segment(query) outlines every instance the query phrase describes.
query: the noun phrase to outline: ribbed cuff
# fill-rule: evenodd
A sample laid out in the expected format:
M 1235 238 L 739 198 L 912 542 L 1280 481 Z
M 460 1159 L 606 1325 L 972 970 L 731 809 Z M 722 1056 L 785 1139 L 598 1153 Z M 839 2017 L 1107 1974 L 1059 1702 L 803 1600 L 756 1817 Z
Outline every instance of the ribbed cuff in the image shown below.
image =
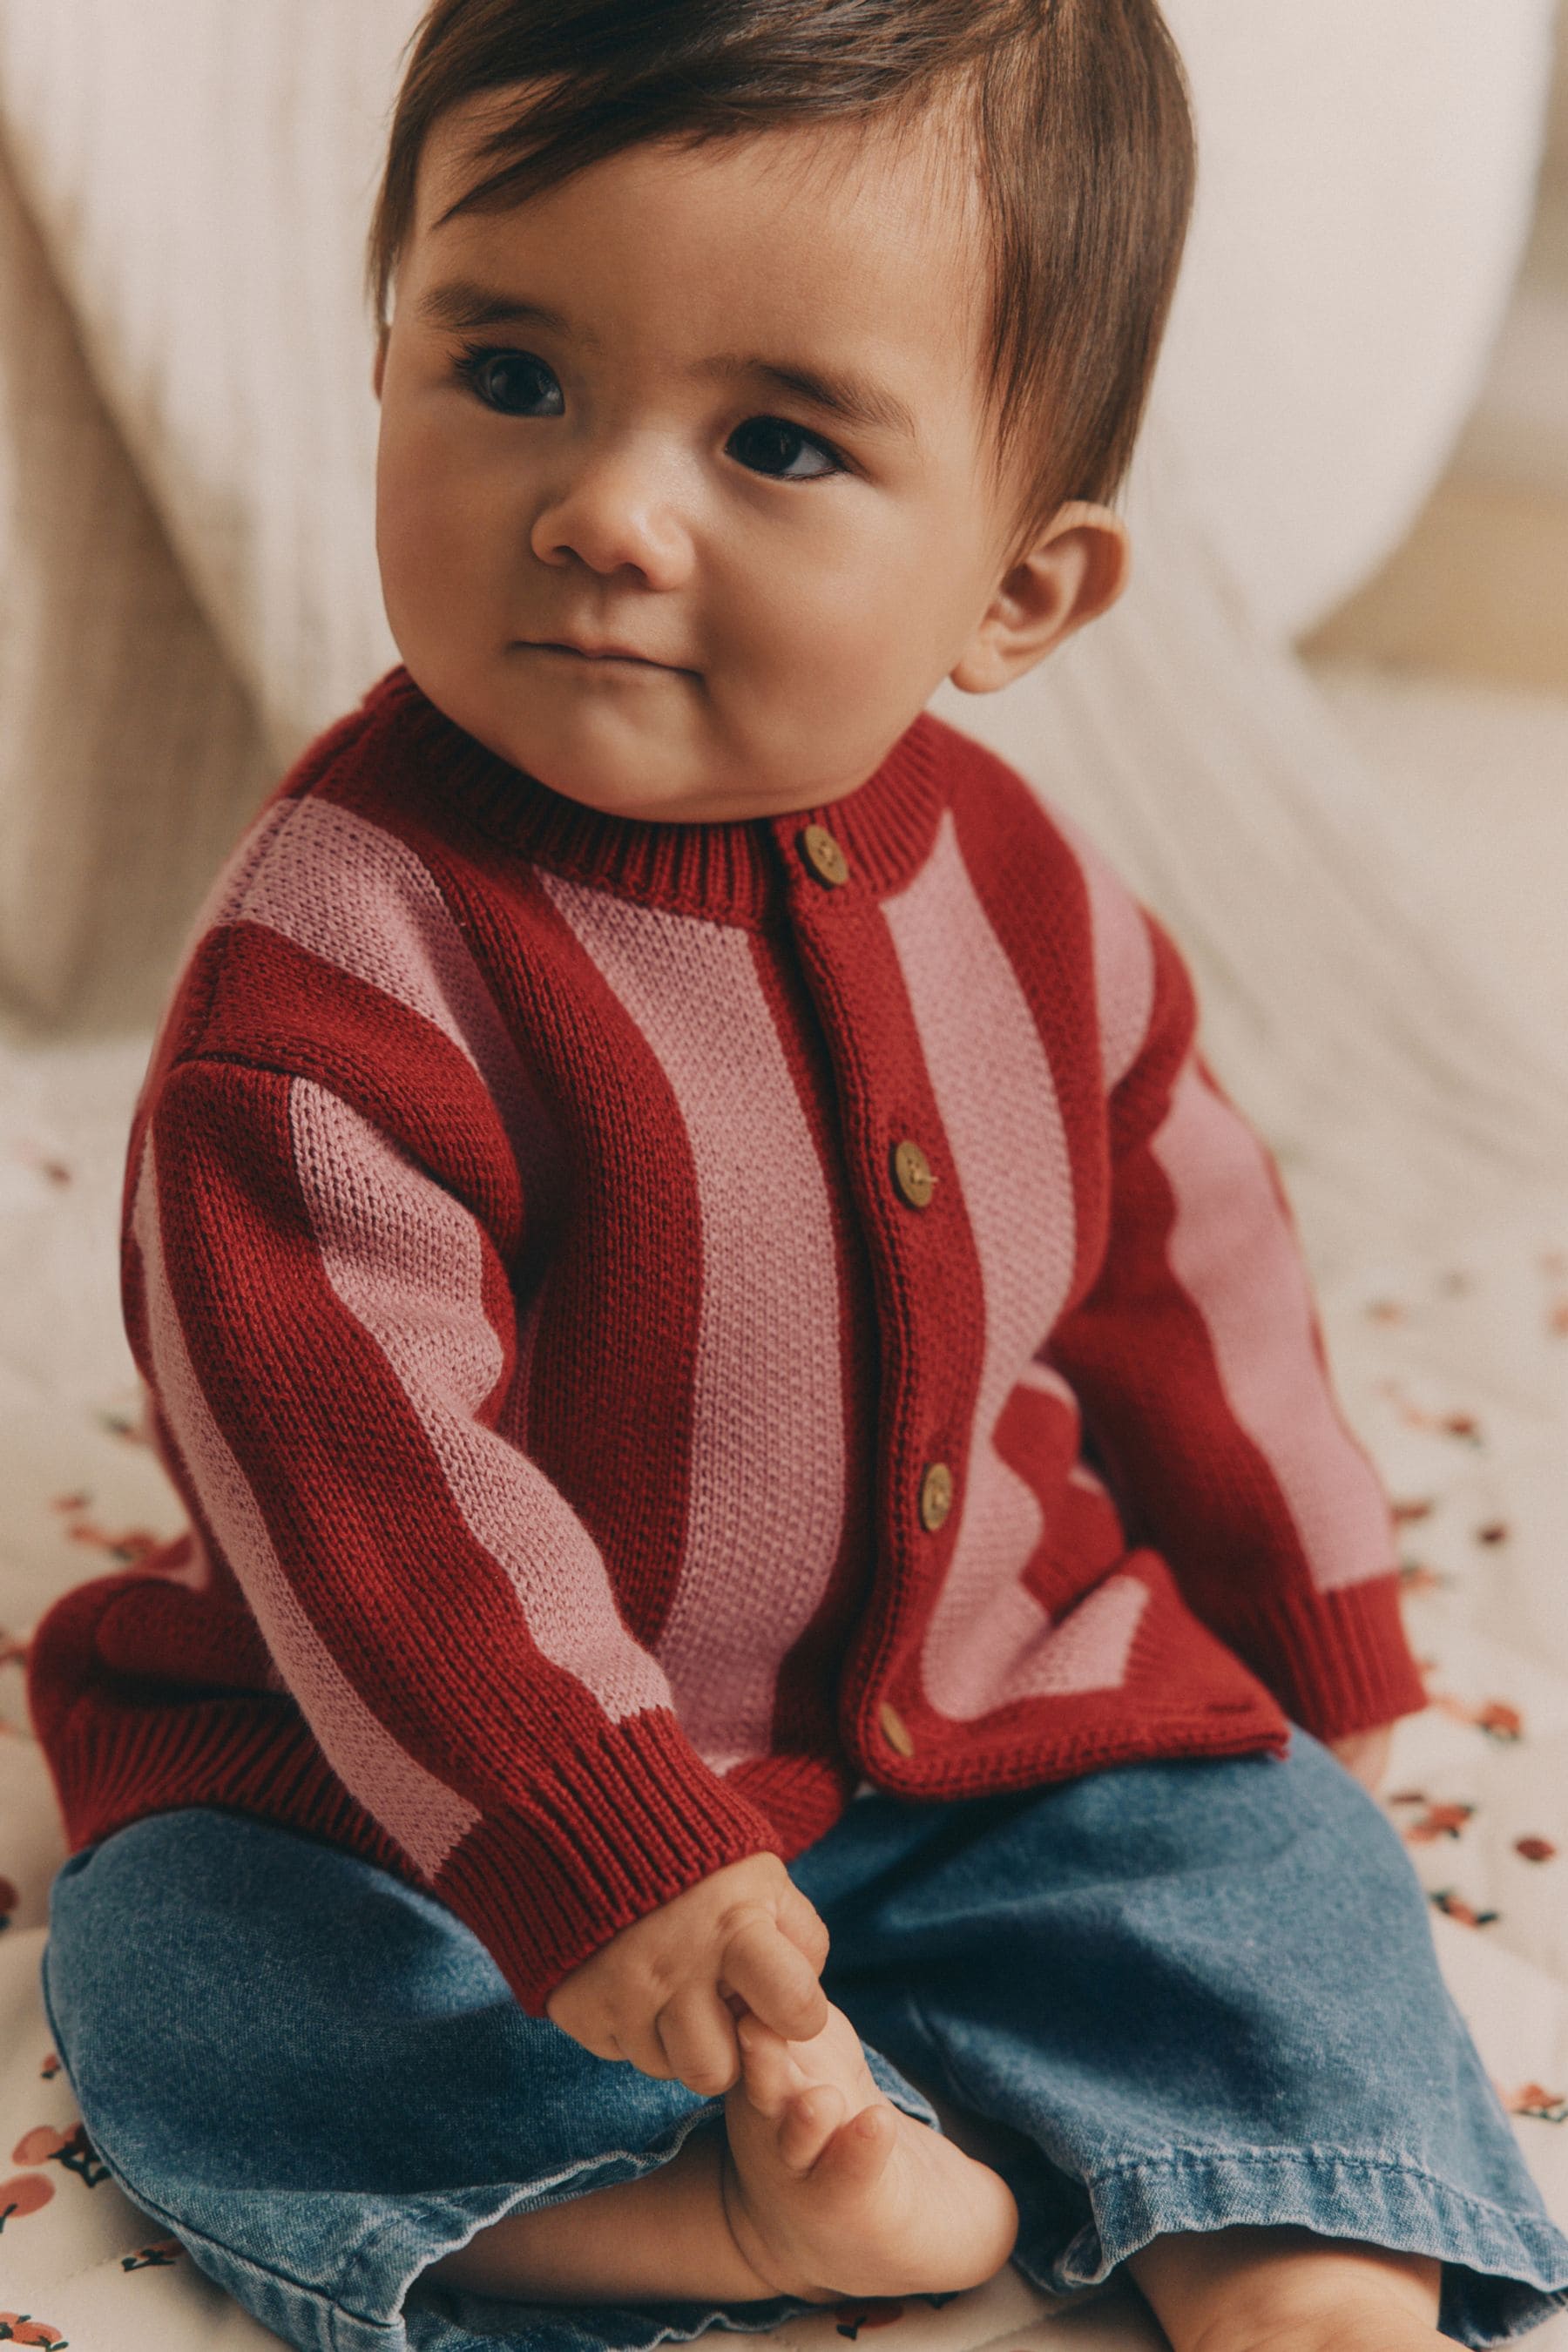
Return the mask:
M 1397 1571 L 1334 1591 L 1284 1595 L 1215 1629 L 1274 1694 L 1291 1718 L 1319 1739 L 1326 1740 L 1368 1730 L 1423 1709 L 1427 1702 L 1421 1674 L 1406 1640 L 1401 1616 Z
M 547 2000 L 563 1978 L 621 1930 L 722 1867 L 759 1852 L 783 1853 L 773 1822 L 706 1768 L 672 1716 L 658 1710 L 627 1719 L 590 1745 L 576 1746 L 559 1770 L 543 1772 L 528 1790 L 526 1805 L 490 1813 L 444 1864 L 432 1889 L 485 1944 L 527 2015 L 542 2018 Z

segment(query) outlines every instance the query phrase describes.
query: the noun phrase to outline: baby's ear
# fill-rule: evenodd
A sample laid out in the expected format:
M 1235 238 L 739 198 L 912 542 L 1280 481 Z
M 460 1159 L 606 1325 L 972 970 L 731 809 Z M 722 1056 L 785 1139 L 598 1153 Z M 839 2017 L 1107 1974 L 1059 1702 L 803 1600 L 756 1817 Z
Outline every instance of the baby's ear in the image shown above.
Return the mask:
M 968 647 L 949 676 L 961 691 L 991 693 L 1034 666 L 1063 640 L 1109 609 L 1121 593 L 1129 575 L 1131 553 L 1128 531 L 1121 517 L 1104 506 L 1084 501 L 1064 503 L 1001 582 Z

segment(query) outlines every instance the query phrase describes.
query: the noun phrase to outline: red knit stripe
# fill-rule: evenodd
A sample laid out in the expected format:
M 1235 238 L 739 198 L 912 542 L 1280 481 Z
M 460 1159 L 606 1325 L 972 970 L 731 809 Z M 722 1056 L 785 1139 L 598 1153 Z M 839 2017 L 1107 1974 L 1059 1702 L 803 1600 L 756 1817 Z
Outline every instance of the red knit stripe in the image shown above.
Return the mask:
M 743 930 L 661 912 L 552 877 L 544 886 L 658 1059 L 682 1118 L 694 1171 L 700 1215 L 700 1307 L 693 1375 L 690 1503 L 678 1585 L 655 1646 L 688 1736 L 715 1771 L 770 1750 L 778 1663 L 814 1616 L 838 1552 L 844 1511 L 846 1436 L 837 1347 L 840 1316 L 827 1187 Z M 769 1598 L 759 1612 L 754 1580 L 762 1580 Z
M 540 873 L 520 868 L 492 907 L 492 981 L 512 1033 L 528 1040 L 535 1078 L 558 1133 L 568 1181 L 555 1224 L 515 1269 L 519 1294 L 531 1302 L 524 1326 L 526 1396 L 506 1420 L 509 1430 L 525 1429 L 529 1455 L 570 1500 L 614 1570 L 627 1629 L 644 1648 L 654 1651 L 677 1590 L 689 1508 L 694 1372 L 700 1308 L 700 1212 L 690 1145 L 672 1087 L 655 1053 L 548 894 Z
M 1079 1429 L 1078 1411 L 1057 1395 L 1046 1392 L 1027 1375 L 1013 1388 L 996 1424 L 994 1442 L 999 1455 L 1040 1498 L 1043 1522 L 1040 1541 L 1020 1571 L 1042 1609 L 1052 1618 L 1071 1606 L 1114 1568 L 1127 1549 L 1115 1507 L 1101 1489 L 1077 1483 Z

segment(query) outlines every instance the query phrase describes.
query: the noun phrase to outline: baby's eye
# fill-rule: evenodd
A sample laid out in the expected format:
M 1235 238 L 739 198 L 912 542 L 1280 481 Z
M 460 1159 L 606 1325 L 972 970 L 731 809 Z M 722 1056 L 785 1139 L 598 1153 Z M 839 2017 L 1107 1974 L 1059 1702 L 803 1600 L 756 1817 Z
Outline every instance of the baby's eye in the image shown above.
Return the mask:
M 550 371 L 532 355 L 518 350 L 465 346 L 463 355 L 455 362 L 456 373 L 467 382 L 483 404 L 508 415 L 528 413 L 531 380 L 542 377 L 554 382 Z
M 825 470 L 807 473 L 781 472 L 777 478 L 795 480 L 823 479 L 844 469 L 829 446 L 816 436 L 781 418 L 762 417 L 747 420 L 738 430 L 734 439 L 738 441 L 743 436 L 753 436 L 762 443 L 765 455 L 770 442 L 775 451 L 781 443 L 814 450 L 828 461 Z

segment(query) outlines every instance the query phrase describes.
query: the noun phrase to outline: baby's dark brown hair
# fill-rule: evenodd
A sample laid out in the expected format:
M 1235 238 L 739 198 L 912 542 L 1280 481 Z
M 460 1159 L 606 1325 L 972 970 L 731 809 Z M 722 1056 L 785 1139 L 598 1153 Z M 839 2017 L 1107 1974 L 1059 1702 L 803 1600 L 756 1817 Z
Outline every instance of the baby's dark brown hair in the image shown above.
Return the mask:
M 457 103 L 516 82 L 535 84 L 478 151 L 490 170 L 441 215 L 508 210 L 603 157 L 654 140 L 687 143 L 875 116 L 909 128 L 937 100 L 948 103 L 952 136 L 969 138 L 989 230 L 990 289 L 983 392 L 996 497 L 1014 488 L 1009 548 L 1019 553 L 1065 499 L 1108 500 L 1121 485 L 1131 457 L 1181 259 L 1195 181 L 1194 142 L 1184 70 L 1154 0 L 434 0 L 413 35 L 368 238 L 365 292 L 382 328 L 395 274 L 414 226 L 417 163 L 432 124 Z

